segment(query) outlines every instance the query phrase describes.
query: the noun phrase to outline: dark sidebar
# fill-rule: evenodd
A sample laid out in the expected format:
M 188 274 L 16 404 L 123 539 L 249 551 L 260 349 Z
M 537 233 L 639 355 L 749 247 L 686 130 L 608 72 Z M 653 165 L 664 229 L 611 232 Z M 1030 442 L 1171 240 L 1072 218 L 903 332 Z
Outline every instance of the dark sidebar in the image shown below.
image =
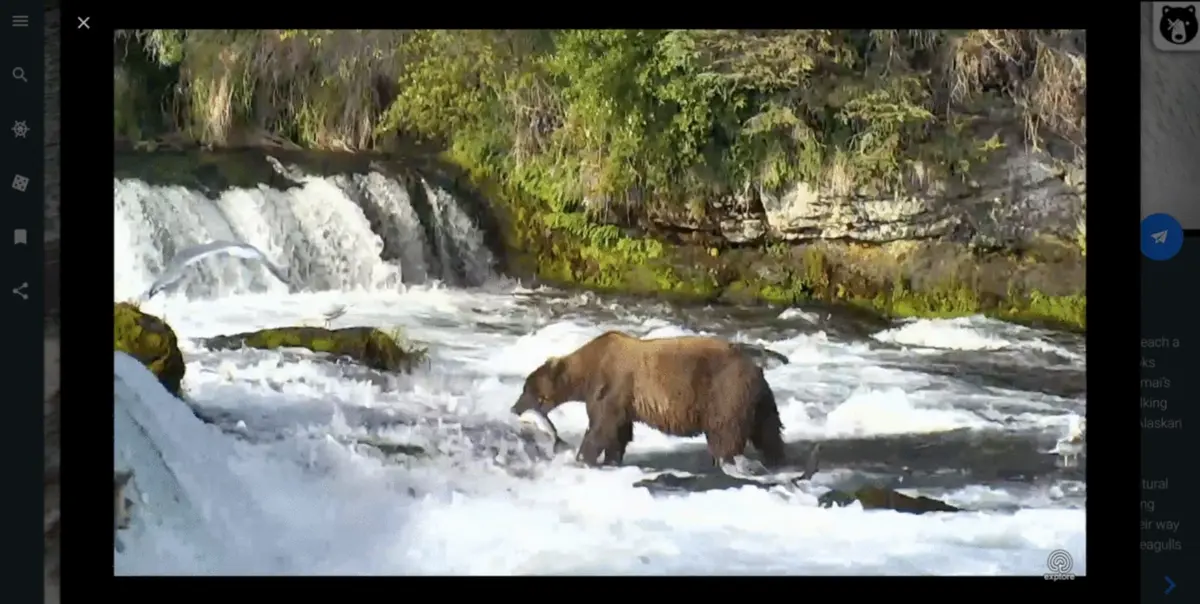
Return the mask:
M 1142 603 L 1194 601 L 1199 590 L 1197 548 L 1199 544 L 1189 538 L 1190 523 L 1187 510 L 1196 508 L 1193 494 L 1200 485 L 1200 476 L 1192 469 L 1197 448 L 1189 443 L 1186 427 L 1199 420 L 1189 416 L 1200 388 L 1200 320 L 1195 319 L 1200 290 L 1200 231 L 1189 231 L 1173 256 L 1157 261 L 1143 254 L 1141 270 L 1141 293 L 1142 297 L 1140 382 L 1141 462 L 1140 535 Z M 1156 241 L 1182 235 L 1175 224 L 1170 228 L 1144 228 L 1144 238 L 1150 236 L 1151 245 L 1170 245 L 1170 241 Z
M 44 4 L 30 0 L 11 0 L 4 2 L 3 21 L 4 35 L 0 36 L 0 168 L 0 250 L 4 267 L 0 290 L 5 323 L 11 338 L 20 343 L 5 360 L 7 406 L 11 428 L 0 442 L 0 458 L 13 461 L 9 465 L 9 489 L 16 494 L 41 492 L 34 482 L 41 483 L 43 450 L 41 431 L 34 427 L 42 425 L 43 357 L 43 170 Z M 42 497 L 6 496 L 3 511 L 7 518 L 28 520 L 8 523 L 5 541 L 9 554 L 7 597 L 15 601 L 42 602 L 42 528 L 34 519 L 42 516 Z

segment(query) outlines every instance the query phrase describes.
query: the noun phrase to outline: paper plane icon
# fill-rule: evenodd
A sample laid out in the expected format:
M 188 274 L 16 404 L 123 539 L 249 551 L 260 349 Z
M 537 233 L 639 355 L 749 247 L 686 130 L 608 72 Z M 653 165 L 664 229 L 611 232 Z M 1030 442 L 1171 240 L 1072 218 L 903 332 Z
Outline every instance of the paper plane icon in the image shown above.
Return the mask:
M 1155 244 L 1165 244 L 1168 232 L 1168 231 L 1165 230 L 1157 232 L 1151 234 L 1151 237 Z

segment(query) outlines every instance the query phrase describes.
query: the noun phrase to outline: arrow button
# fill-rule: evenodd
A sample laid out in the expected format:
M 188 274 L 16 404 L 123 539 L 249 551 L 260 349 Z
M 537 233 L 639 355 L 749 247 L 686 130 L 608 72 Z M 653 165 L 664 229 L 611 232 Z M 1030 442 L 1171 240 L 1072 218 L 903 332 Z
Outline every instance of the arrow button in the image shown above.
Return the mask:
M 1168 595 L 1175 589 L 1176 585 L 1174 581 L 1168 576 L 1164 576 L 1165 580 L 1168 586 L 1163 594 Z

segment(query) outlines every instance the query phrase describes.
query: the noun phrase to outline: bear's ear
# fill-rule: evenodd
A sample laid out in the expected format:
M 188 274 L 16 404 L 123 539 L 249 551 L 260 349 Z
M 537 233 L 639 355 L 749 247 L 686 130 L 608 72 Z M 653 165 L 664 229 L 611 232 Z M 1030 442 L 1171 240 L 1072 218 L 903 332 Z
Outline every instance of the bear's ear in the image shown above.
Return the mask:
M 1168 6 L 1163 6 L 1163 14 L 1165 15 L 1170 13 L 1172 9 L 1172 7 Z
M 1187 12 L 1191 14 L 1195 14 L 1196 8 L 1194 4 L 1193 4 L 1186 7 Z
M 557 382 L 565 367 L 562 357 L 550 357 L 545 363 L 552 381 Z

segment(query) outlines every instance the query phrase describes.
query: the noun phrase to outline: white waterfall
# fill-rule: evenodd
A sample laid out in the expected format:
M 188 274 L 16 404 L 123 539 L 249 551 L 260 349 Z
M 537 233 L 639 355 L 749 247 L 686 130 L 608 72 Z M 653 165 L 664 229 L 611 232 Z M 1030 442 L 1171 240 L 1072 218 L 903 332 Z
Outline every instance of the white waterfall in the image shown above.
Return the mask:
M 178 186 L 154 186 L 137 179 L 114 179 L 115 253 L 114 289 L 116 300 L 131 298 L 143 292 L 177 251 L 192 245 L 221 238 L 249 242 L 290 271 L 293 290 L 384 290 L 401 288 L 403 284 L 440 280 L 456 285 L 481 285 L 493 275 L 494 258 L 484 243 L 482 231 L 453 194 L 419 179 L 417 191 L 409 191 L 401 181 L 376 171 L 363 174 L 325 177 L 299 174 L 297 186 L 283 191 L 267 187 L 226 189 L 214 198 L 202 191 Z M 198 262 L 183 281 L 169 290 L 195 298 L 210 298 L 239 293 L 282 292 L 288 289 L 260 266 L 234 258 L 220 257 Z M 429 203 L 423 213 L 415 198 Z

